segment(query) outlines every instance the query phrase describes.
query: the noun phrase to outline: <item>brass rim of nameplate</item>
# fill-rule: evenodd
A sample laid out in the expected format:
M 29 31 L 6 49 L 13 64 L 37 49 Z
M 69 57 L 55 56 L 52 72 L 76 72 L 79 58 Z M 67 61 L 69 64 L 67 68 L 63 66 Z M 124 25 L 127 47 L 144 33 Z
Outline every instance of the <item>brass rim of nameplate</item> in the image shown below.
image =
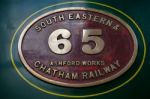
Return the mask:
M 120 18 L 110 13 L 99 10 L 89 8 L 77 7 L 71 7 L 67 8 L 64 8 L 51 11 L 41 15 L 33 20 L 32 22 L 28 24 L 22 32 L 19 39 L 18 46 L 19 55 L 22 62 L 27 69 L 31 73 L 38 78 L 49 83 L 63 86 L 72 87 L 85 87 L 103 84 L 116 78 L 117 78 L 126 72 L 131 66 L 135 60 L 137 55 L 138 47 L 137 40 L 135 34 L 129 25 L 124 21 Z M 65 48 L 65 43 L 64 45 L 60 44 L 60 47 L 55 47 L 55 41 L 60 39 L 64 39 L 71 44 L 66 50 L 62 50 Z M 95 44 L 87 42 L 83 36 L 89 34 L 88 38 L 95 37 L 98 41 L 93 40 Z M 52 17 L 53 21 L 52 25 L 46 25 L 43 20 Z M 86 18 L 81 20 L 81 16 L 77 16 L 74 19 L 70 19 L 75 15 L 81 15 L 85 15 L 91 13 L 91 19 L 84 16 L 82 17 Z M 58 32 L 63 32 L 59 38 L 52 40 Z M 67 60 L 63 66 L 52 66 L 56 63 L 60 65 L 59 62 L 63 62 Z M 60 17 L 61 20 L 57 21 L 55 15 L 65 15 Z M 97 32 L 102 32 L 102 34 L 90 34 L 91 31 Z M 88 44 L 91 46 L 91 50 L 87 51 L 86 48 L 90 48 L 86 46 L 82 46 Z M 69 62 L 74 65 L 67 66 L 68 59 L 70 59 Z M 34 27 L 39 25 L 36 24 L 41 24 L 42 22 L 42 26 Z M 77 61 L 81 63 L 78 66 L 76 63 Z M 88 65 L 83 66 L 83 61 Z M 104 22 L 105 16 L 108 21 Z M 67 33 L 70 33 L 69 37 L 66 36 Z M 74 75 L 74 79 L 70 76 L 70 75 Z M 47 36 L 46 40 L 42 39 Z M 112 43 L 116 42 L 113 47 Z M 35 37 L 39 35 L 39 39 Z M 93 51 L 95 46 L 97 49 Z M 85 32 L 84 35 L 82 35 L 82 32 Z M 38 42 L 40 42 L 41 45 L 38 45 Z M 50 34 L 46 32 L 51 31 Z M 95 63 L 100 62 L 99 65 Z M 49 60 L 52 62 L 48 63 L 48 61 Z M 125 53 L 127 57 L 124 57 Z M 43 38 L 40 36 L 44 35 Z M 78 33 L 74 32 L 78 31 Z M 47 51 L 47 55 L 45 54 Z M 126 45 L 125 40 L 127 43 Z M 41 47 L 44 46 L 45 48 Z M 97 21 L 98 19 L 99 23 Z M 59 50 L 56 49 L 59 48 Z M 105 54 L 108 53 L 108 55 Z

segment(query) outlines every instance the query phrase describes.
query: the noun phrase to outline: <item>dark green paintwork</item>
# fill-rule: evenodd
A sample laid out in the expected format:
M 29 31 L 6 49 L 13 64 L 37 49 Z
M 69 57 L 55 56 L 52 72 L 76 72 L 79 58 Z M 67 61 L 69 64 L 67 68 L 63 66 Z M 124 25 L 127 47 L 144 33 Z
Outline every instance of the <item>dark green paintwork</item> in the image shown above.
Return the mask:
M 32 87 L 23 80 L 21 78 L 14 69 L 11 62 L 9 52 L 11 40 L 14 33 L 24 19 L 25 19 L 30 15 L 38 10 L 39 10 L 47 6 L 61 2 L 70 1 L 68 0 L 1 0 L 0 3 L 0 34 L 1 32 L 0 39 L 0 92 L 0 98 L 3 99 L 57 99 L 67 99 L 64 97 L 60 97 L 47 94 L 40 91 Z M 143 67 L 139 74 L 130 82 L 124 86 L 110 93 L 99 96 L 94 97 L 90 97 L 90 99 L 136 99 L 147 98 L 149 97 L 150 83 L 149 74 L 150 76 L 150 66 L 149 68 L 150 63 L 149 58 L 150 60 L 150 50 L 148 45 L 150 44 L 150 20 L 149 22 L 150 14 L 150 1 L 148 0 L 142 0 L 144 1 L 138 0 L 95 0 L 95 2 L 106 3 L 104 4 L 110 5 L 121 10 L 133 18 L 138 24 L 142 30 L 145 36 L 147 46 L 147 50 L 146 59 Z M 85 93 L 89 93 L 89 91 L 95 91 L 97 92 L 99 90 L 92 90 L 95 88 L 93 87 L 83 89 L 59 88 L 59 86 L 51 85 L 50 89 L 54 90 L 58 89 L 57 91 L 61 93 L 64 93 L 60 91 L 69 91 L 67 92 L 73 95 L 78 93 L 78 95 L 82 94 L 82 92 Z M 108 85 L 103 85 L 101 90 L 105 87 L 111 86 L 112 85 L 108 83 Z M 13 51 L 13 54 L 17 55 L 17 51 Z M 131 68 L 128 74 L 125 75 L 130 75 L 132 69 Z M 142 56 L 142 52 L 140 52 L 138 57 Z M 124 80 L 126 77 L 122 78 L 120 78 L 120 81 Z M 95 6 L 93 5 L 84 5 L 87 6 Z M 31 79 L 35 81 L 39 81 L 35 79 Z M 113 82 L 112 86 L 113 86 L 115 82 Z M 41 84 L 42 84 L 40 80 L 39 82 Z M 96 86 L 100 88 L 101 88 L 100 86 Z M 21 64 L 20 62 L 17 64 Z M 87 92 L 83 92 L 83 90 L 85 91 Z M 140 40 L 140 37 L 136 37 L 139 38 Z M 138 45 L 141 46 L 142 48 L 142 45 Z M 66 6 L 68 5 L 63 5 Z

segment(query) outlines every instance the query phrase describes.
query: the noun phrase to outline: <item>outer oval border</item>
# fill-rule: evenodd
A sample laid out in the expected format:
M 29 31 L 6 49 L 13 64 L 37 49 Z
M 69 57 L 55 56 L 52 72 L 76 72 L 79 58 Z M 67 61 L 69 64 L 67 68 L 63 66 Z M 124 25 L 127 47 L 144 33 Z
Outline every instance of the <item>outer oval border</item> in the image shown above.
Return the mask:
M 135 60 L 136 59 L 138 47 L 137 40 L 135 33 L 129 25 L 123 20 L 117 16 L 112 14 L 108 12 L 105 12 L 101 10 L 97 10 L 92 8 L 76 7 L 67 7 L 69 8 L 65 8 L 55 9 L 57 10 L 47 12 L 39 16 L 32 21 L 25 27 L 21 33 L 20 37 L 19 38 L 18 49 L 20 58 L 22 62 L 30 73 L 31 73 L 38 78 L 47 82 L 50 83 L 61 86 L 72 87 L 88 87 L 96 85 L 101 84 L 112 81 L 113 80 L 116 78 L 120 77 L 122 75 L 131 67 Z M 104 79 L 91 82 L 87 83 L 79 84 L 81 83 L 77 84 L 70 84 L 66 82 L 56 81 L 52 79 L 49 79 L 39 74 L 33 70 L 32 69 L 27 62 L 22 52 L 22 41 L 28 30 L 34 23 L 47 16 L 54 13 L 58 13 L 62 11 L 71 11 L 69 10 L 74 10 L 91 11 L 97 13 L 98 13 L 109 16 L 110 17 L 113 19 L 117 20 L 118 21 L 122 24 L 128 29 L 129 33 L 131 36 L 134 44 L 134 48 L 133 51 L 132 56 L 125 67 L 115 74 L 109 77 L 105 78 Z
M 83 98 L 96 96 L 105 94 L 113 91 L 122 87 L 129 82 L 139 73 L 143 66 L 145 60 L 146 54 L 146 42 L 142 31 L 134 20 L 129 16 L 125 13 L 118 9 L 113 7 L 106 4 L 96 2 L 88 1 L 73 1 L 71 2 L 65 2 L 56 4 L 49 6 L 46 7 L 40 10 L 39 10 L 28 17 L 23 21 L 17 29 L 12 38 L 10 46 L 10 50 L 9 51 L 12 64 L 14 68 L 20 77 L 26 82 L 33 87 L 39 90 L 48 94 L 59 96 L 71 98 Z M 34 84 L 24 77 L 19 70 L 16 65 L 13 58 L 12 51 L 13 43 L 16 35 L 19 30 L 28 19 L 39 12 L 51 7 L 53 7 L 65 4 L 70 4 L 73 3 L 83 3 L 94 4 L 96 5 L 105 7 L 113 10 L 120 13 L 121 14 L 129 19 L 135 26 L 140 33 L 142 38 L 144 49 L 144 51 L 143 55 L 142 60 L 139 67 L 136 72 L 135 72 L 133 76 L 132 76 L 127 80 L 123 83 L 111 89 L 98 93 L 91 94 L 87 95 L 75 95 L 63 94 L 57 93 L 43 89 L 44 88 L 41 88 L 38 86 Z

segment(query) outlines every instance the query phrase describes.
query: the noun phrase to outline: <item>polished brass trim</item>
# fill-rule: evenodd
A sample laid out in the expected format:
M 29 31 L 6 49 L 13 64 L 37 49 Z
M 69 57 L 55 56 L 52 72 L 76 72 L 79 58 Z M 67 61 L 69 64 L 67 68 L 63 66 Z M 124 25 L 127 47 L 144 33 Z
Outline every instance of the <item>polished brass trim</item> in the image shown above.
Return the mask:
M 137 56 L 138 46 L 137 40 L 135 35 L 133 31 L 129 25 L 124 21 L 118 17 L 110 13 L 99 10 L 91 9 L 91 8 L 75 7 L 70 7 L 68 8 L 64 8 L 48 12 L 40 16 L 35 19 L 25 27 L 25 28 L 21 34 L 19 39 L 18 46 L 19 55 L 21 60 L 27 69 L 29 71 L 34 75 L 39 78 L 47 82 L 58 85 L 70 87 L 86 87 L 90 86 L 97 85 L 110 81 L 118 77 L 128 70 L 131 66 L 135 60 L 136 56 Z M 102 80 L 100 80 L 93 82 L 81 84 L 75 84 L 65 83 L 57 81 L 51 80 L 47 78 L 40 75 L 31 69 L 29 65 L 27 63 L 22 53 L 21 47 L 23 38 L 26 33 L 26 32 L 32 25 L 34 23 L 40 19 L 50 14 L 52 14 L 56 12 L 62 11 L 66 11 L 67 10 L 80 10 L 91 11 L 104 14 L 105 15 L 112 17 L 120 22 L 129 30 L 134 42 L 134 50 L 132 58 L 130 60 L 125 68 L 124 68 L 116 74 L 110 77 L 106 78 Z

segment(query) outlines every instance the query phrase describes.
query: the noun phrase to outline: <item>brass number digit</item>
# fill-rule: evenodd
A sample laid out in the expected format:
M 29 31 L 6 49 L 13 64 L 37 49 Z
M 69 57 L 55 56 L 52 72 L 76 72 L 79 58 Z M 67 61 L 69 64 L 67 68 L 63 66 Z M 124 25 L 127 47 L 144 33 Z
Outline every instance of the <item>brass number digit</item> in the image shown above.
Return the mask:
M 48 39 L 48 44 L 52 52 L 56 53 L 57 54 L 64 54 L 68 53 L 71 49 L 71 44 L 69 40 L 67 40 L 71 35 L 71 34 L 68 30 L 64 29 L 58 29 L 53 32 L 51 34 Z M 61 36 L 63 38 L 60 39 L 57 37 Z M 60 47 L 61 46 L 63 47 Z
M 103 50 L 104 46 L 104 42 L 102 38 L 98 36 L 102 35 L 102 30 L 100 29 L 84 29 L 83 32 L 82 42 L 85 43 L 89 43 L 90 41 L 95 43 L 95 47 L 93 48 L 91 48 L 93 47 L 88 44 L 84 44 L 82 48 L 82 51 L 87 54 L 95 54 L 99 53 Z

